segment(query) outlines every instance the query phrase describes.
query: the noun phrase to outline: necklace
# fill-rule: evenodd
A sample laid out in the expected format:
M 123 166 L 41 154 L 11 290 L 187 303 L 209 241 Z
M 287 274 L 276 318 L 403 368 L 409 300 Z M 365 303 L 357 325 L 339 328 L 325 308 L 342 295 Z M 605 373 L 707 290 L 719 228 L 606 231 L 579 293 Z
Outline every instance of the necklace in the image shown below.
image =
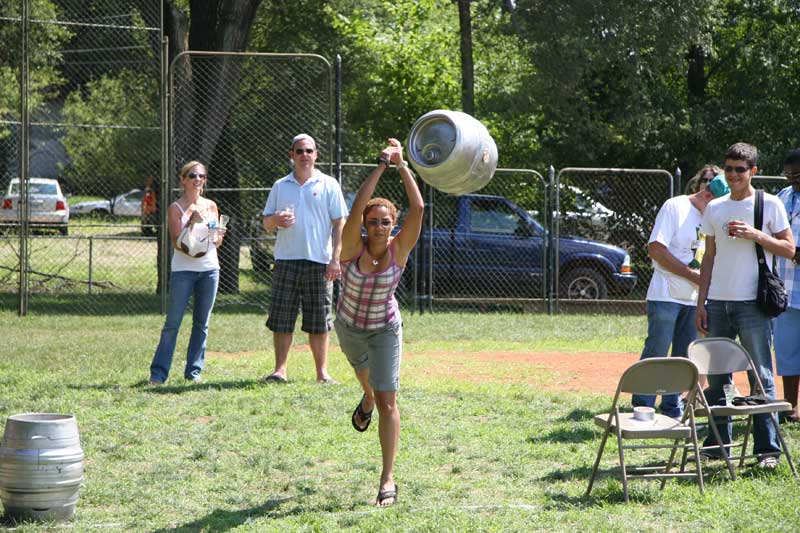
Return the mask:
M 378 258 L 375 258 L 373 254 L 370 252 L 369 247 L 367 247 L 367 251 L 370 257 L 371 262 L 373 266 L 378 266 L 380 262 L 384 257 L 388 251 L 388 245 L 387 247 L 383 252 Z

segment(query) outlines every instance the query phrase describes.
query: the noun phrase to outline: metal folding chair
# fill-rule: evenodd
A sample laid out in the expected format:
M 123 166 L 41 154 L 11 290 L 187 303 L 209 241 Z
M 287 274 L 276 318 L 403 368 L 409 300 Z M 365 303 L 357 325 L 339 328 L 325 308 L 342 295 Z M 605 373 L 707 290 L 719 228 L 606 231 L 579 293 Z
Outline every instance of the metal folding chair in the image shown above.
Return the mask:
M 662 480 L 662 489 L 667 478 L 694 478 L 702 494 L 704 489 L 694 412 L 695 398 L 699 373 L 697 367 L 686 358 L 659 357 L 642 360 L 629 367 L 621 377 L 608 414 L 597 415 L 594 419 L 596 424 L 605 429 L 586 493 L 590 495 L 608 437 L 613 433 L 618 441 L 620 470 L 625 502 L 629 501 L 628 480 L 636 478 Z M 619 406 L 620 394 L 625 393 L 659 395 L 684 393 L 688 393 L 688 406 L 680 422 L 656 412 L 652 421 L 635 420 L 632 412 L 621 412 Z M 671 451 L 669 458 L 664 465 L 635 467 L 626 464 L 626 450 L 656 449 L 670 447 Z M 686 457 L 688 448 L 694 451 L 696 468 L 694 472 L 686 471 Z M 670 439 L 672 443 L 644 444 L 626 444 L 626 440 L 652 440 Z M 675 455 L 678 449 L 683 450 L 679 471 L 672 471 Z
M 778 422 L 778 413 L 792 410 L 791 403 L 781 400 L 773 400 L 762 404 L 750 405 L 710 405 L 698 384 L 696 397 L 700 403 L 696 407 L 695 416 L 708 418 L 709 426 L 717 444 L 703 447 L 700 450 L 714 450 L 722 455 L 732 479 L 736 478 L 734 468 L 729 456 L 733 448 L 741 448 L 738 467 L 743 467 L 745 459 L 758 457 L 754 454 L 747 454 L 747 446 L 753 422 L 753 416 L 759 414 L 769 414 L 769 419 L 776 431 L 782 450 L 795 477 L 798 475 Z M 726 337 L 707 337 L 692 342 L 688 349 L 688 357 L 697 367 L 702 374 L 710 375 L 729 374 L 747 371 L 750 377 L 751 395 L 765 395 L 763 385 L 750 355 L 742 345 Z M 746 421 L 746 427 L 742 441 L 737 443 L 723 444 L 718 428 L 713 421 L 713 417 L 730 417 L 732 421 Z

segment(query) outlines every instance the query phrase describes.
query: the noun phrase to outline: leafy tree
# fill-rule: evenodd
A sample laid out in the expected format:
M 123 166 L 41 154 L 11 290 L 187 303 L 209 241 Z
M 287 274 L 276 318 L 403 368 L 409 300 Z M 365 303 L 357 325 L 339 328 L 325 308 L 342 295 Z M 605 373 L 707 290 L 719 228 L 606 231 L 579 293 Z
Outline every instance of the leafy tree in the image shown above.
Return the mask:
M 534 70 L 526 86 L 535 98 L 543 130 L 541 158 L 559 165 L 582 166 L 637 166 L 669 163 L 672 158 L 670 136 L 686 122 L 686 110 L 681 81 L 685 71 L 687 43 L 697 43 L 708 13 L 709 3 L 683 0 L 668 3 L 642 2 L 638 0 L 579 0 L 567 3 L 555 3 L 538 0 L 519 0 L 515 16 Z
M 0 0 L 0 12 L 6 18 L 0 22 L 0 40 L 3 44 L 0 48 L 0 122 L 0 154 L 0 176 L 17 175 L 16 169 L 8 168 L 11 162 L 17 160 L 17 127 L 12 124 L 20 121 L 20 96 L 22 13 L 20 0 Z M 49 24 L 30 24 L 28 45 L 29 57 L 29 82 L 28 107 L 32 116 L 41 115 L 46 112 L 46 103 L 56 97 L 58 88 L 64 81 L 58 69 L 63 59 L 61 50 L 64 43 L 72 36 L 72 31 L 66 27 Z M 29 18 L 39 20 L 51 20 L 57 17 L 58 10 L 53 2 L 46 0 L 31 0 Z
M 158 81 L 148 73 L 123 70 L 115 76 L 107 75 L 87 83 L 82 91 L 76 91 L 69 94 L 63 106 L 63 116 L 66 123 L 77 125 L 67 127 L 62 141 L 72 162 L 65 170 L 75 193 L 113 196 L 134 187 L 142 187 L 146 176 L 153 174 L 154 170 L 160 167 L 160 154 L 158 150 L 160 135 L 157 127 L 153 127 L 153 117 L 158 115 Z

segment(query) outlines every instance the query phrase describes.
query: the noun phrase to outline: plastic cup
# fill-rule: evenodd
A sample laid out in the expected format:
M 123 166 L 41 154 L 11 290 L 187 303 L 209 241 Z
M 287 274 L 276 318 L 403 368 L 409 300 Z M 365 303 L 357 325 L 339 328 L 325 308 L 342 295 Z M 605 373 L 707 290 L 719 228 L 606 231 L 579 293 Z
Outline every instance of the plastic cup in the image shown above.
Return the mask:
M 221 229 L 226 229 L 227 224 L 230 219 L 231 218 L 227 215 L 220 215 L 219 218 L 218 228 Z
M 282 213 L 290 216 L 289 226 L 293 225 L 295 220 L 295 216 L 294 215 L 295 211 L 295 207 L 294 204 L 286 204 L 282 209 Z
M 733 400 L 735 396 L 735 391 L 736 393 L 735 387 L 732 383 L 723 385 L 723 391 L 725 396 L 726 406 L 733 406 Z
M 732 222 L 738 222 L 738 218 L 736 217 L 730 217 L 726 223 L 726 227 L 728 238 L 733 239 L 737 239 L 737 238 L 733 232 L 733 229 L 730 224 Z

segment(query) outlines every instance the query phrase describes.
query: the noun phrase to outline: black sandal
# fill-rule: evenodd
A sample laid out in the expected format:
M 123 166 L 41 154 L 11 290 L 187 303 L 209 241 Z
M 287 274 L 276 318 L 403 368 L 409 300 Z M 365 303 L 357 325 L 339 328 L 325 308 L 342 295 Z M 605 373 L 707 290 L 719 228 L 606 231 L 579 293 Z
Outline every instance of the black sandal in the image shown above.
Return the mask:
M 354 428 L 359 432 L 365 432 L 368 428 L 371 422 L 373 411 L 365 412 L 362 406 L 366 395 L 362 395 L 362 397 L 359 403 L 353 413 L 351 417 L 351 422 Z M 356 422 L 356 416 L 358 416 L 361 421 L 367 423 L 361 428 Z
M 383 507 L 388 507 L 397 503 L 398 499 L 397 497 L 398 487 L 395 482 L 393 490 L 379 491 L 376 500 L 376 506 Z M 391 498 L 394 500 L 390 505 L 385 506 L 381 505 L 384 501 Z

